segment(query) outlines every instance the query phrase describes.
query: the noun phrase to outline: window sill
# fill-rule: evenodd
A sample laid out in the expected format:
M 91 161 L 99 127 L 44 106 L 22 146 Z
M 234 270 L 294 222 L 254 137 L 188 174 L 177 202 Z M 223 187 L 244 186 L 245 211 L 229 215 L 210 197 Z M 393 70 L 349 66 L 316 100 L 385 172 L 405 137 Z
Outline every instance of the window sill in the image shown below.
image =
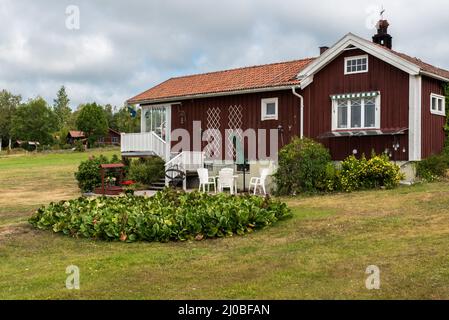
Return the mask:
M 260 121 L 277 121 L 278 119 L 278 117 L 265 117 Z
M 371 127 L 369 128 L 357 128 L 341 129 L 337 129 L 331 131 L 333 132 L 355 132 L 368 131 L 381 130 L 380 128 L 376 127 Z
M 431 112 L 432 115 L 443 116 L 445 117 L 446 116 L 445 112 L 433 111 L 432 109 Z
M 345 72 L 345 75 L 350 75 L 357 74 L 368 73 L 368 71 L 366 70 L 364 71 L 349 72 Z

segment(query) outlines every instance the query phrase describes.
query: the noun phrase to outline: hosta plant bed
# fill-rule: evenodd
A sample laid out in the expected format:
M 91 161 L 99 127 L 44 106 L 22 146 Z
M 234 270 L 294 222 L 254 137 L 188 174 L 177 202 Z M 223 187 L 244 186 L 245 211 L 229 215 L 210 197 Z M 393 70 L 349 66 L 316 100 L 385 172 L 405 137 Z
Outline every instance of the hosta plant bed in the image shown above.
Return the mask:
M 54 203 L 39 209 L 29 220 L 32 225 L 43 230 L 48 230 L 74 237 L 80 237 L 104 240 L 116 240 L 129 242 L 142 241 L 157 241 L 161 242 L 195 240 L 231 236 L 235 234 L 240 235 L 270 226 L 280 220 L 291 216 L 291 211 L 285 204 L 273 199 L 246 195 L 242 196 L 233 196 L 225 194 L 211 195 L 197 192 L 187 193 L 167 189 L 150 198 L 130 195 L 112 198 L 108 197 L 82 198 Z

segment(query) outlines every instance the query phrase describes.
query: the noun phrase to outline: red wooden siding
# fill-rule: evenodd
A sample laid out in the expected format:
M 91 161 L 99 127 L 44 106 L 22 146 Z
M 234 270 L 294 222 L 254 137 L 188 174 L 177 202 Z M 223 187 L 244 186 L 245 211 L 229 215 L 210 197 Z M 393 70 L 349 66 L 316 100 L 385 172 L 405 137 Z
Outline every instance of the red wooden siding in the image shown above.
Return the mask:
M 243 113 L 242 118 L 243 125 L 241 129 L 244 130 L 251 128 L 258 129 L 267 129 L 267 152 L 269 152 L 269 130 L 278 128 L 279 124 L 284 128 L 283 139 L 279 134 L 279 147 L 290 142 L 293 136 L 299 136 L 300 129 L 299 108 L 300 100 L 292 94 L 290 90 L 272 92 L 247 94 L 209 98 L 198 99 L 183 101 L 181 105 L 174 105 L 172 108 L 172 130 L 179 128 L 183 128 L 192 133 L 194 121 L 200 121 L 202 130 L 207 130 L 207 112 L 209 108 L 220 108 L 220 129 L 223 139 L 225 138 L 225 130 L 229 129 L 228 122 L 229 113 L 228 111 L 230 106 L 241 105 Z M 267 98 L 275 98 L 276 96 L 279 100 L 278 115 L 279 120 L 261 121 L 261 100 Z M 184 112 L 185 118 L 184 124 L 181 124 L 181 116 Z M 222 155 L 225 155 L 225 144 L 223 141 L 222 148 Z M 245 141 L 245 151 L 247 155 L 248 147 Z M 178 143 L 179 142 L 172 142 L 172 147 Z M 193 145 L 193 137 L 191 137 L 191 145 Z M 203 143 L 203 147 L 208 143 Z
M 354 93 L 372 91 L 381 91 L 381 129 L 408 128 L 409 92 L 409 75 L 373 56 L 369 56 L 369 72 L 365 73 L 348 75 L 344 75 L 344 58 L 350 56 L 364 55 L 363 51 L 357 49 L 346 51 L 314 76 L 314 82 L 305 89 L 305 119 L 304 132 L 307 137 L 316 138 L 322 134 L 332 130 L 332 106 L 330 95 L 345 93 Z M 375 153 L 380 153 L 388 149 L 392 149 L 394 137 L 389 136 L 381 137 L 339 138 L 325 139 L 321 141 L 330 148 L 333 160 L 342 160 L 351 154 L 354 149 L 358 149 L 359 155 L 364 153 L 368 156 L 374 148 Z M 392 156 L 397 160 L 408 160 L 408 134 L 400 137 L 400 149 Z M 407 152 L 402 152 L 405 147 Z
M 392 154 L 393 160 L 407 161 L 409 157 L 408 134 L 396 136 L 380 136 L 335 138 L 318 140 L 319 136 L 332 130 L 332 108 L 331 95 L 375 91 L 381 91 L 381 129 L 398 129 L 409 128 L 409 75 L 373 56 L 369 56 L 369 72 L 349 75 L 344 74 L 344 57 L 364 55 L 360 49 L 346 51 L 314 76 L 314 81 L 301 93 L 305 99 L 304 122 L 304 135 L 319 141 L 329 148 L 334 160 L 343 160 L 356 149 L 359 155 L 364 154 L 369 157 L 372 151 L 381 153 L 388 149 Z M 192 133 L 194 121 L 199 121 L 203 130 L 207 130 L 207 111 L 211 108 L 220 108 L 220 132 L 225 139 L 225 130 L 229 128 L 229 106 L 240 105 L 242 108 L 242 131 L 250 128 L 259 129 L 276 129 L 280 124 L 283 128 L 283 136 L 278 139 L 280 147 L 290 142 L 292 137 L 300 135 L 300 116 L 299 99 L 288 90 L 274 92 L 256 93 L 187 100 L 172 107 L 172 129 L 183 128 Z M 427 158 L 430 154 L 441 152 L 444 141 L 444 117 L 430 114 L 430 93 L 443 94 L 441 82 L 423 77 L 422 124 L 422 156 Z M 261 121 L 261 99 L 277 97 L 279 100 L 278 121 Z M 223 158 L 226 154 L 226 147 L 223 141 L 221 151 Z M 399 150 L 395 151 L 392 145 L 399 142 L 400 146 Z M 202 142 L 202 149 L 208 143 Z M 180 123 L 184 115 L 184 124 Z M 173 147 L 178 142 L 172 142 Z M 193 136 L 190 143 L 193 145 Z M 246 144 L 246 155 L 248 149 Z
M 110 129 L 109 129 L 107 135 L 103 137 L 98 139 L 97 141 L 99 144 L 112 145 L 120 145 L 121 141 L 121 137 L 120 133 L 114 131 Z
M 445 138 L 445 134 L 443 128 L 445 124 L 445 117 L 443 116 L 432 114 L 430 110 L 431 99 L 430 96 L 432 93 L 440 95 L 444 95 L 443 84 L 442 82 L 428 77 L 423 77 L 422 82 L 422 158 L 424 159 L 434 154 L 438 154 L 443 150 Z

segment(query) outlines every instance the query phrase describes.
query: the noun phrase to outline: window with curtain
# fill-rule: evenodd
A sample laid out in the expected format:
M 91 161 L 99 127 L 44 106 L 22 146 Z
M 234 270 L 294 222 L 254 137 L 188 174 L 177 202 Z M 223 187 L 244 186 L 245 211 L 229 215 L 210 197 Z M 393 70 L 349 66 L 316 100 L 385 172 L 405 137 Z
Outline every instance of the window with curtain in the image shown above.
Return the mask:
M 364 96 L 351 94 L 349 95 L 344 95 L 337 98 L 333 97 L 333 130 L 339 130 L 376 129 L 380 128 L 380 95 L 372 96 Z

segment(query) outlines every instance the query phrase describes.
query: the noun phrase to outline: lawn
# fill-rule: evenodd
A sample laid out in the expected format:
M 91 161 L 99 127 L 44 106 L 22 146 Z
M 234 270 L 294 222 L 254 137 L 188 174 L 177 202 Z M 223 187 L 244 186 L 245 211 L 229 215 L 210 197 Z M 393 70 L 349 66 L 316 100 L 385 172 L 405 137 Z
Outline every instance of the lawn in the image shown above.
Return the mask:
M 271 228 L 241 237 L 195 242 L 161 244 L 157 243 L 110 243 L 70 238 L 48 232 L 35 231 L 25 221 L 37 207 L 50 201 L 72 198 L 79 195 L 73 175 L 79 162 L 90 155 L 83 153 L 0 157 L 0 299 L 94 299 L 322 299 L 415 299 L 449 299 L 449 185 L 444 183 L 426 184 L 394 190 L 285 199 L 294 211 L 294 217 Z M 68 265 L 79 266 L 81 274 L 81 291 L 65 290 L 65 270 Z M 381 289 L 370 291 L 365 288 L 366 268 L 370 265 L 377 265 L 381 271 Z M 107 151 L 108 156 L 116 151 Z

